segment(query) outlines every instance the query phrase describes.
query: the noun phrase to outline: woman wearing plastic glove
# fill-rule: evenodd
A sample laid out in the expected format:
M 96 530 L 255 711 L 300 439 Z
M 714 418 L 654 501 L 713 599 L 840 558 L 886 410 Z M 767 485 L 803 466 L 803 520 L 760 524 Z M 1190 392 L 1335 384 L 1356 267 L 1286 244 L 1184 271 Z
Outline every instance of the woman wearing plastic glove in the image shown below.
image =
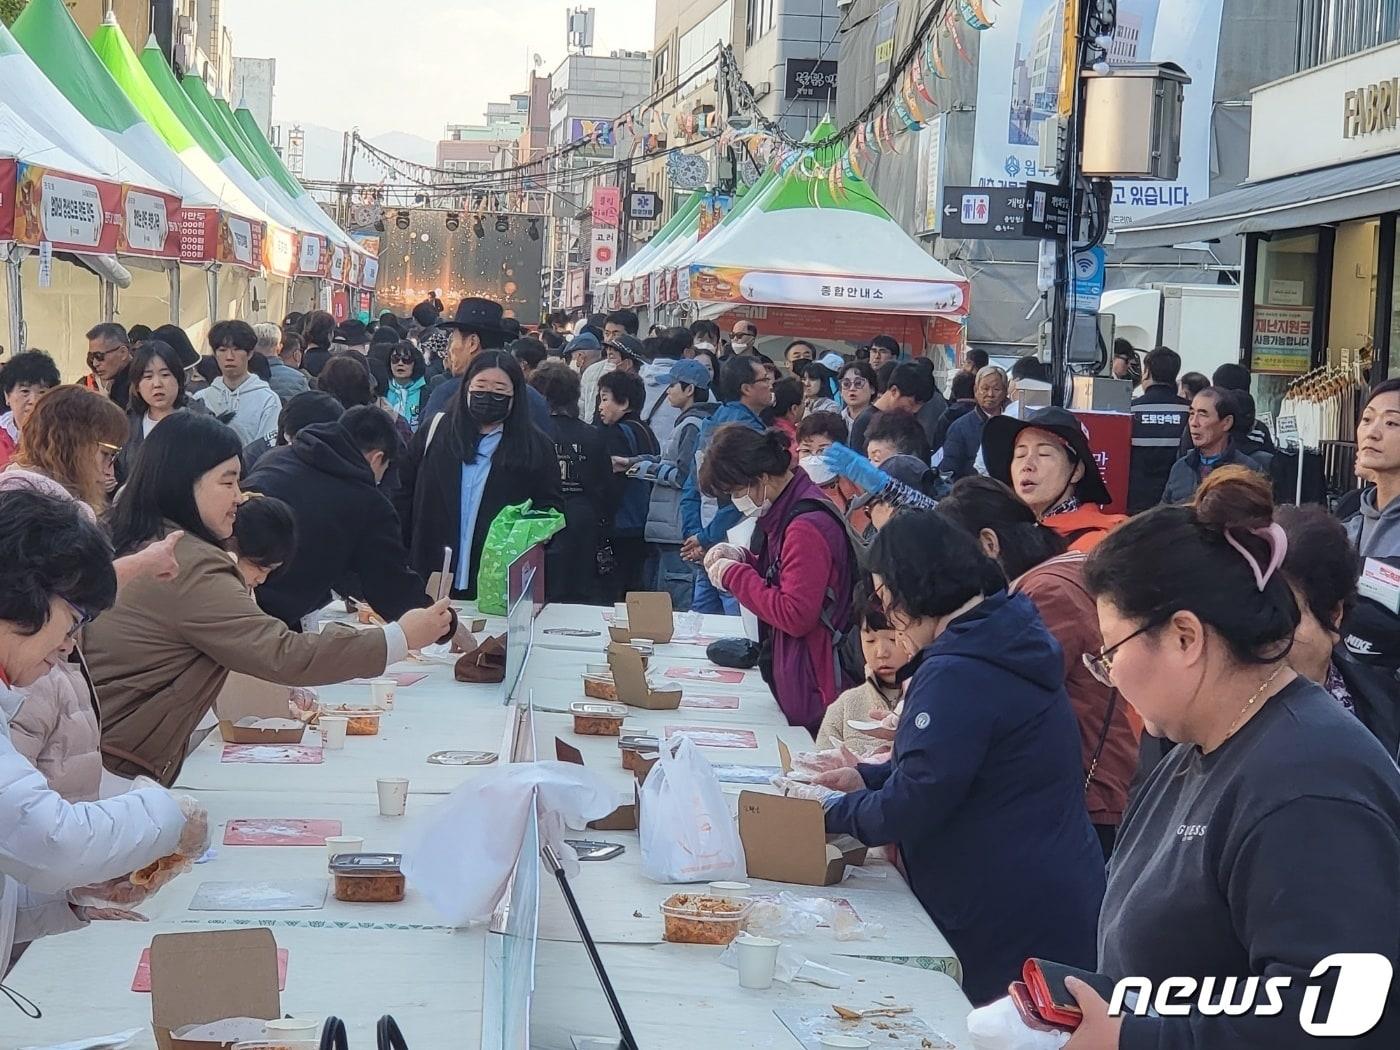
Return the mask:
M 79 928 L 89 916 L 73 904 L 69 889 L 128 875 L 181 848 L 202 849 L 208 826 L 204 818 L 188 823 L 177 799 L 154 785 L 101 801 L 70 804 L 48 787 L 42 775 L 12 747 L 7 726 L 28 687 L 64 656 L 79 628 L 115 600 L 116 584 L 111 547 L 100 530 L 73 502 L 31 491 L 0 493 L 0 876 L 0 961 L 9 961 L 13 944 Z
M 790 724 L 807 728 L 815 736 L 827 706 L 846 688 L 854 684 L 840 664 L 837 643 L 850 623 L 855 559 L 841 514 L 800 467 L 792 468 L 788 437 L 776 429 L 759 433 L 736 423 L 717 427 L 700 469 L 700 490 L 715 498 L 731 497 L 735 508 L 757 520 L 751 552 L 724 545 L 711 549 L 705 560 L 711 583 L 732 595 L 759 619 L 760 668 Z
M 815 776 L 815 785 L 794 785 L 790 792 L 823 801 L 827 832 L 851 834 L 865 843 L 897 843 L 912 890 L 953 946 L 964 969 L 963 989 L 975 1005 L 1001 997 L 1029 957 L 1041 957 L 1092 970 L 1095 962 L 1095 924 L 1104 889 L 1102 854 L 1085 810 L 1077 726 L 1064 689 L 1061 655 L 1028 598 L 1006 595 L 1001 574 L 972 538 L 934 511 L 905 511 L 891 520 L 875 539 L 867 559 L 882 606 L 912 660 L 900 671 L 907 688 L 890 763 L 842 768 Z
M 234 431 L 211 417 L 179 412 L 166 419 L 147 438 L 112 517 L 113 541 L 120 552 L 136 551 L 178 528 L 186 533 L 178 545 L 180 572 L 170 582 L 138 581 L 123 589 L 114 606 L 86 630 L 87 659 L 101 704 L 104 760 L 108 771 L 125 776 L 148 775 L 167 786 L 175 781 L 186 757 L 191 734 L 212 705 L 232 670 L 289 686 L 314 686 L 379 675 L 410 651 L 449 637 L 453 620 L 448 601 L 410 611 L 386 627 L 362 631 L 332 624 L 318 634 L 297 633 L 259 608 L 225 547 L 232 535 L 240 498 L 241 440 Z

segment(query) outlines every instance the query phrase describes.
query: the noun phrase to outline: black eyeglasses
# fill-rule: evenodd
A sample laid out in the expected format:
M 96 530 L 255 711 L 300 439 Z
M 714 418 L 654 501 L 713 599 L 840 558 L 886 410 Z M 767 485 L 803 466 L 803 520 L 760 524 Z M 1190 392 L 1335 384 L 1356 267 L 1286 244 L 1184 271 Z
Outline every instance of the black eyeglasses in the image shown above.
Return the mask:
M 87 356 L 86 360 L 91 364 L 104 362 L 107 357 L 122 350 L 129 350 L 128 346 L 124 344 L 104 351 L 90 351 Z
M 1099 683 L 1110 688 L 1115 688 L 1111 676 L 1114 657 L 1119 649 L 1130 641 L 1156 628 L 1159 624 L 1155 622 L 1149 622 L 1111 647 L 1101 649 L 1099 653 L 1083 653 L 1082 659 L 1085 666 Z
M 70 610 L 74 618 L 74 622 L 70 627 L 65 637 L 65 641 L 73 640 L 85 625 L 91 622 L 95 617 L 66 599 L 62 599 Z
M 403 363 L 408 364 L 413 362 L 413 357 L 409 355 L 395 354 L 390 356 L 390 363 Z

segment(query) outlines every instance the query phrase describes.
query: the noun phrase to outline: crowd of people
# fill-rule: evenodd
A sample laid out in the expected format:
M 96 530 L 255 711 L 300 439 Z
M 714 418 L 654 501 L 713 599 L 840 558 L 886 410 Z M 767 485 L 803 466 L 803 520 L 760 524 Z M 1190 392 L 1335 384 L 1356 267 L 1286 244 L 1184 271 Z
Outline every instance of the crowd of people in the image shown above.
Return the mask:
M 560 512 L 565 523 L 546 548 L 549 600 L 607 605 L 638 589 L 668 591 L 677 610 L 750 613 L 760 625 L 755 660 L 788 721 L 815 738 L 781 786 L 823 804 L 828 831 L 895 848 L 913 891 L 955 948 L 974 1004 L 999 998 L 1032 956 L 1119 976 L 1304 976 L 1329 953 L 1375 951 L 1397 961 L 1400 907 L 1391 888 L 1400 863 L 1400 586 L 1400 380 L 1375 386 L 1357 426 L 1359 491 L 1343 518 L 1318 507 L 1274 507 L 1271 444 L 1238 365 L 1193 378 L 1170 348 L 1116 356 L 1112 370 L 1136 384 L 1129 492 L 1111 494 L 1080 421 L 1062 408 L 1031 408 L 1049 378 L 1032 357 L 1003 370 L 975 349 L 944 389 L 930 361 L 879 335 L 853 355 L 797 339 L 769 359 L 754 321 L 657 329 L 642 339 L 634 312 L 548 320 L 530 335 L 494 301 L 466 298 L 447 316 L 434 300 L 368 324 L 313 311 L 275 324 L 213 323 L 202 356 L 181 329 L 98 324 L 87 334 L 89 375 L 70 386 L 42 351 L 19 353 L 0 366 L 0 575 L 0 827 L 6 828 L 0 950 L 107 915 L 70 891 L 115 880 L 169 853 L 203 849 L 199 807 L 167 793 L 230 672 L 302 687 L 376 675 L 414 649 L 455 636 L 456 613 L 426 590 L 445 553 L 453 598 L 475 598 L 486 539 L 497 516 L 520 503 Z M 1115 1018 L 1086 986 L 1074 986 L 1086 1019 L 1070 1048 L 1290 1045 L 1281 1021 L 1265 1017 Z M 303 628 L 335 596 L 371 606 L 380 625 L 365 631 Z M 891 484 L 873 489 L 832 468 L 831 447 L 845 445 Z

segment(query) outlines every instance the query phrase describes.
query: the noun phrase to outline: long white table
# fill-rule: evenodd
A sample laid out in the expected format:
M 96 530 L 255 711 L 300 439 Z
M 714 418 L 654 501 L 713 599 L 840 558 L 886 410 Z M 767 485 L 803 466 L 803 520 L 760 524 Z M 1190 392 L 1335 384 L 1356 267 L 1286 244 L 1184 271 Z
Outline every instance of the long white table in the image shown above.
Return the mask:
M 155 933 L 267 926 L 291 957 L 283 1011 L 298 1016 L 340 1015 L 350 1025 L 352 1046 L 373 1045 L 373 1024 L 382 1013 L 394 1013 L 413 1047 L 478 1047 L 492 1012 L 510 1014 L 513 1003 L 500 1001 L 501 972 L 510 970 L 510 995 L 522 995 L 518 967 L 530 964 L 530 932 L 506 937 L 481 929 L 449 931 L 412 887 L 400 905 L 350 905 L 328 896 L 324 908 L 305 912 L 193 912 L 188 905 L 204 881 L 327 879 L 324 846 L 224 846 L 225 822 L 242 818 L 339 819 L 343 834 L 364 835 L 366 849 L 396 851 L 447 793 L 494 768 L 429 765 L 426 756 L 438 750 L 496 750 L 506 762 L 516 716 L 498 686 L 457 684 L 450 663 L 406 661 L 390 671 L 429 674 L 399 693 L 378 737 L 348 739 L 344 751 L 325 752 L 320 765 L 251 765 L 220 762 L 223 744 L 216 731 L 189 758 L 176 789 L 195 793 L 209 809 L 215 854 L 145 904 L 150 923 L 98 923 L 79 933 L 40 941 L 27 952 L 5 982 L 45 1007 L 41 1022 L 0 1009 L 0 1048 L 39 1046 L 150 1025 L 150 996 L 129 991 L 139 955 Z M 612 861 L 584 865 L 573 886 L 642 1047 L 797 1047 L 773 1009 L 814 1008 L 891 993 L 908 999 L 929 1026 L 963 1047 L 968 1004 L 952 980 L 932 970 L 958 971 L 952 951 L 891 865 L 872 860 L 869 874 L 826 888 L 756 883 L 755 891 L 846 899 L 862 919 L 885 926 L 884 938 L 839 942 L 825 928 L 790 943 L 803 954 L 851 973 L 855 983 L 840 993 L 801 984 L 760 993 L 740 991 L 735 973 L 718 962 L 719 948 L 661 943 L 658 904 L 679 887 L 655 884 L 641 876 L 637 834 L 589 831 L 578 836 L 622 842 L 627 852 Z M 534 700 L 533 735 L 540 760 L 553 760 L 555 736 L 580 749 L 588 765 L 622 793 L 632 790 L 633 775 L 621 769 L 615 738 L 576 737 L 566 707 L 583 696 L 580 678 L 586 664 L 604 662 L 607 609 L 550 605 L 534 622 L 534 644 L 516 695 Z M 610 1034 L 611 1020 L 553 876 L 541 872 L 530 1046 L 570 1048 L 569 1034 Z M 779 739 L 795 751 L 811 747 L 806 731 L 788 726 L 755 671 L 736 684 L 681 683 L 683 690 L 740 697 L 737 709 L 684 708 L 666 712 L 630 711 L 628 725 L 659 734 L 668 725 L 748 729 L 757 738 L 755 749 L 700 749 L 712 763 L 777 767 Z M 374 780 L 398 774 L 412 782 L 406 817 L 379 817 Z M 704 642 L 695 639 L 661 647 L 651 666 L 705 668 Z M 326 702 L 354 704 L 368 697 L 364 682 L 319 689 Z M 742 634 L 737 617 L 704 617 L 703 637 Z M 599 631 L 588 638 L 545 633 L 551 627 Z M 772 790 L 764 786 L 726 784 L 732 802 L 741 789 Z M 153 1050 L 148 1027 L 132 1046 Z M 489 633 L 503 633 L 505 621 L 492 618 Z

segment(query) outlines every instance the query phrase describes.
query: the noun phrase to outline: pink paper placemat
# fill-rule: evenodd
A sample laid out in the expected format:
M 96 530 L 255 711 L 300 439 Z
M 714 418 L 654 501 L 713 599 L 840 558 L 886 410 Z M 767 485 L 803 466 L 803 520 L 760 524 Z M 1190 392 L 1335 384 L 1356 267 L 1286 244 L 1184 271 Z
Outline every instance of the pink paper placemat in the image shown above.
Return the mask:
M 665 726 L 665 737 L 668 741 L 682 733 L 698 746 L 714 748 L 745 749 L 756 749 L 758 745 L 755 733 L 747 729 L 738 729 L 691 726 Z
M 246 764 L 320 764 L 324 761 L 322 748 L 303 745 L 240 744 L 226 744 L 222 753 L 221 761 L 225 763 Z
M 744 680 L 744 672 L 736 669 L 710 668 L 671 667 L 664 672 L 666 678 L 677 681 L 729 685 L 741 684 Z
M 714 695 L 696 694 L 692 692 L 684 692 L 680 704 L 681 708 L 721 710 L 737 710 L 740 705 L 740 697 L 731 695 Z
M 327 819 L 289 819 L 269 818 L 265 819 L 240 819 L 230 820 L 226 827 L 223 844 L 227 846 L 325 846 L 327 838 L 340 836 L 342 832 L 342 821 Z

